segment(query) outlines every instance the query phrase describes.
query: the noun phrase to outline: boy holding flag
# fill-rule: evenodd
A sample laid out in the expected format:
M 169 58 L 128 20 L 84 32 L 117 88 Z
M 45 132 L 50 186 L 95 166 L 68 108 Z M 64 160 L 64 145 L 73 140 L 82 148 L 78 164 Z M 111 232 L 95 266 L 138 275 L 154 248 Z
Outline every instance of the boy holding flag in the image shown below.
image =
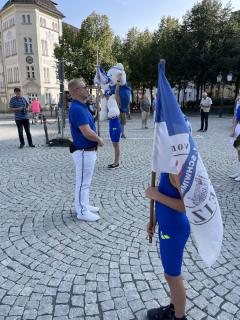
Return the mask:
M 156 201 L 156 219 L 159 225 L 160 253 L 166 281 L 167 281 L 170 289 L 170 302 L 169 306 L 149 310 L 147 315 L 149 320 L 179 319 L 186 320 L 185 314 L 186 294 L 181 271 L 184 248 L 190 233 L 190 224 L 200 255 L 209 268 L 215 262 L 220 252 L 223 233 L 221 215 L 216 195 L 194 143 L 185 120 L 171 88 L 165 76 L 165 61 L 163 60 L 159 63 L 158 97 L 155 124 L 152 171 L 161 174 L 158 188 L 151 187 L 146 190 L 146 196 L 152 200 Z M 156 226 L 152 224 L 148 224 L 148 235 L 152 237 Z

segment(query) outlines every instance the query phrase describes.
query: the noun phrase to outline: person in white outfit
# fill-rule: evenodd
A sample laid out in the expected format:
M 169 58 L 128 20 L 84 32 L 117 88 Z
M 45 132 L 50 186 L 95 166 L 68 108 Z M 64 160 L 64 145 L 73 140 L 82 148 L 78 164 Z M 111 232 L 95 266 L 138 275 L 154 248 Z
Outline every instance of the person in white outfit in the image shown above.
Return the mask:
M 80 220 L 91 221 L 96 221 L 101 218 L 96 213 L 100 209 L 89 205 L 89 191 L 92 179 L 96 158 L 96 154 L 97 146 L 103 146 L 103 139 L 97 135 L 93 117 L 89 111 L 86 104 L 88 96 L 88 91 L 85 82 L 81 79 L 74 79 L 69 82 L 68 88 L 72 98 L 73 99 L 69 110 L 69 122 L 73 141 L 70 145 L 70 150 L 75 164 L 76 170 L 75 206 L 77 214 L 77 218 Z
M 202 95 L 202 99 L 200 103 L 201 121 L 201 128 L 197 131 L 202 132 L 206 132 L 208 129 L 208 118 L 210 110 L 212 103 L 212 99 L 209 97 L 208 96 L 206 92 L 205 91 Z

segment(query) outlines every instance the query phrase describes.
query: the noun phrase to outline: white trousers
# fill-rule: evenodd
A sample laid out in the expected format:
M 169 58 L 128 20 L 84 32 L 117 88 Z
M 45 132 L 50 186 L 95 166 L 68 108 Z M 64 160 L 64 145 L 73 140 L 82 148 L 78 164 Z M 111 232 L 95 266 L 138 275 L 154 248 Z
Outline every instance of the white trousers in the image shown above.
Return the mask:
M 82 151 L 78 150 L 71 154 L 75 163 L 76 173 L 76 177 L 75 200 L 75 208 L 78 215 L 82 215 L 88 211 L 89 201 L 89 189 L 91 184 L 96 158 L 96 151 Z

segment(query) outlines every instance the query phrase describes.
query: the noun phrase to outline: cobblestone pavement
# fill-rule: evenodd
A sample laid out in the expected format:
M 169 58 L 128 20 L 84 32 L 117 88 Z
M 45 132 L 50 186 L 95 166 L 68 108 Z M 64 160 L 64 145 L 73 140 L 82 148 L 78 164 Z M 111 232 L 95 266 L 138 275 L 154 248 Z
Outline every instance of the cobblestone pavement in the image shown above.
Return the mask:
M 74 167 L 67 148 L 51 148 L 44 145 L 43 127 L 39 125 L 32 127 L 33 137 L 37 147 L 33 149 L 26 147 L 19 151 L 16 128 L 13 122 L 7 119 L 0 121 L 0 289 L 0 320 L 34 319 L 43 320 L 57 319 L 116 320 L 145 319 L 146 309 L 168 303 L 168 291 L 159 260 L 157 235 L 151 246 L 146 239 L 146 228 L 149 212 L 149 201 L 144 198 L 144 190 L 150 183 L 150 163 L 153 129 L 140 130 L 140 117 L 134 120 L 129 121 L 127 127 L 127 139 L 121 142 L 122 154 L 122 168 L 114 171 L 106 169 L 107 164 L 111 163 L 112 149 L 110 141 L 106 139 L 105 145 L 99 152 L 91 192 L 91 204 L 101 207 L 101 219 L 96 223 L 79 222 L 76 218 L 73 205 L 74 185 Z M 231 119 L 211 116 L 209 132 L 194 135 L 205 164 L 208 169 L 220 201 L 225 228 L 222 254 L 213 269 L 207 269 L 201 261 L 191 240 L 187 243 L 183 272 L 186 282 L 188 299 L 187 304 L 188 320 L 213 319 L 225 320 L 240 319 L 240 183 L 230 180 L 227 176 L 235 169 L 236 155 L 227 140 Z M 199 117 L 190 117 L 195 133 L 199 125 Z M 102 124 L 102 135 L 108 139 L 107 121 Z M 53 135 L 54 123 L 49 130 Z

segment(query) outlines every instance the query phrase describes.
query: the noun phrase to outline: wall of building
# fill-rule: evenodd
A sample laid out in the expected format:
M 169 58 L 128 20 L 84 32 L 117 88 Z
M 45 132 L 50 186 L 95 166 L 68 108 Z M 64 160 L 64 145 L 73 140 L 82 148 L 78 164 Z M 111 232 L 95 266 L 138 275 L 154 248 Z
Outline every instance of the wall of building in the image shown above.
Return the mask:
M 20 87 L 24 96 L 30 99 L 37 97 L 43 106 L 51 104 L 57 104 L 59 97 L 59 82 L 56 76 L 56 62 L 54 56 L 54 48 L 59 42 L 59 37 L 62 33 L 62 19 L 53 14 L 50 14 L 33 5 L 18 4 L 10 7 L 1 13 L 0 20 L 0 112 L 8 110 L 8 103 L 13 94 L 14 87 Z

